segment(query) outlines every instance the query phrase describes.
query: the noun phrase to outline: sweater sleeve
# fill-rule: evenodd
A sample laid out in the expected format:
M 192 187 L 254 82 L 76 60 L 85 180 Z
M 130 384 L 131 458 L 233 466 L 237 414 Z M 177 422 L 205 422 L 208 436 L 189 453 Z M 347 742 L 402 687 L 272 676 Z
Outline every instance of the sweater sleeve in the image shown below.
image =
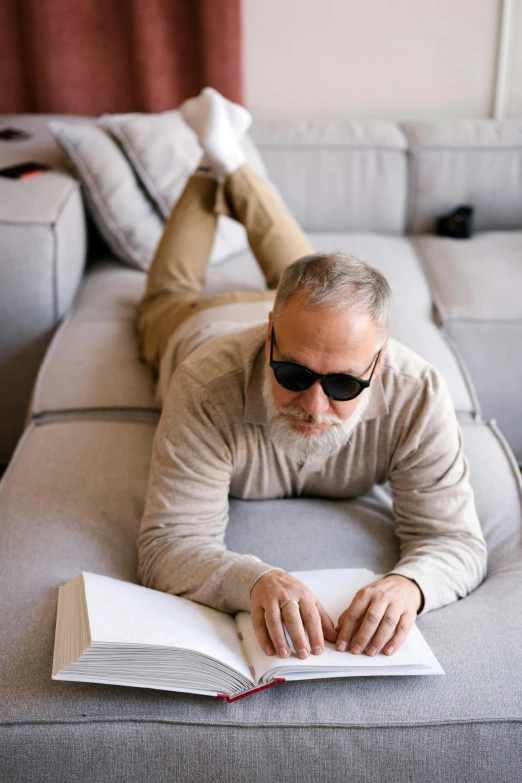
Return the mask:
M 418 613 L 420 615 L 448 604 L 466 596 L 484 580 L 487 568 L 487 548 L 475 507 L 474 494 L 469 482 L 469 466 L 463 452 L 462 434 L 445 380 L 433 367 L 426 374 L 421 391 L 405 418 L 403 430 L 389 477 L 392 494 L 396 533 L 400 541 L 401 557 L 395 568 L 386 574 L 400 574 L 415 581 L 422 591 L 424 600 Z
M 172 377 L 153 442 L 151 462 L 144 511 L 141 522 L 138 541 L 138 576 L 144 586 L 185 597 L 225 612 L 249 611 L 250 591 L 255 581 L 264 573 L 275 568 L 253 555 L 244 555 L 227 550 L 224 540 L 229 508 L 228 496 L 233 466 L 230 450 L 221 429 L 218 415 L 202 384 L 180 365 Z

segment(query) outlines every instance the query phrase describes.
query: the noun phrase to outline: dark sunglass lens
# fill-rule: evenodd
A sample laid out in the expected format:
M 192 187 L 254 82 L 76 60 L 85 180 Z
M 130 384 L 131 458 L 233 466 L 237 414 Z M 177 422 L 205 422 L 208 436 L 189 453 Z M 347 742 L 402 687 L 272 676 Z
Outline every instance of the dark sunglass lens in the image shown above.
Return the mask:
M 361 388 L 360 384 L 354 379 L 339 377 L 334 377 L 325 381 L 325 392 L 335 398 L 341 400 L 348 400 L 357 396 Z
M 276 371 L 276 378 L 280 384 L 289 390 L 296 391 L 303 391 L 310 387 L 313 381 L 313 377 L 304 368 L 288 365 L 289 366 L 278 367 Z

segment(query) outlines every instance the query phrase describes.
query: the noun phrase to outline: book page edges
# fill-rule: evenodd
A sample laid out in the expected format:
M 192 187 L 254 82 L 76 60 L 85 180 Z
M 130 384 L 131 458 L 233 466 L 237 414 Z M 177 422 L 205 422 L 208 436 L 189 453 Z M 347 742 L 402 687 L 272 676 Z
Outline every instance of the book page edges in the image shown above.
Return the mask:
M 52 678 L 54 679 L 61 669 L 59 654 L 62 646 L 61 641 L 62 615 L 63 591 L 63 587 L 58 588 L 57 608 L 56 617 L 55 634 L 52 671 Z
M 86 578 L 92 576 L 103 578 L 105 577 L 82 571 L 65 584 L 58 587 L 55 638 L 51 679 L 57 680 L 156 688 L 160 690 L 169 690 L 215 696 L 220 692 L 225 684 L 223 680 L 210 689 L 206 688 L 188 688 L 175 684 L 158 686 L 151 683 L 139 683 L 113 673 L 110 665 L 105 675 L 99 676 L 99 667 L 95 660 L 96 651 L 103 653 L 104 647 L 107 655 L 113 653 L 118 656 L 118 645 L 93 641 L 87 600 L 88 596 Z M 238 640 L 247 672 L 217 657 L 192 649 L 194 654 L 210 661 L 214 661 L 242 680 L 238 685 L 237 693 L 242 689 L 257 685 L 254 673 L 247 666 L 242 645 Z M 233 636 L 237 640 L 237 631 L 233 621 L 229 620 Z M 185 652 L 188 648 L 171 648 L 174 655 L 178 652 Z M 136 649 L 136 667 L 139 667 L 139 658 L 140 650 Z M 221 615 L 221 613 L 206 607 L 211 614 Z M 92 671 L 87 670 L 90 662 L 95 664 Z M 178 599 L 184 603 L 193 604 L 187 599 Z M 78 672 L 76 664 L 80 664 L 82 671 Z M 111 582 L 122 581 L 109 578 Z M 148 645 L 143 645 L 144 652 Z
M 126 645 L 139 647 L 185 650 L 214 659 L 250 682 L 252 678 L 244 648 L 238 637 L 235 622 L 229 614 L 180 596 L 167 593 L 125 581 L 89 572 L 83 572 L 90 633 L 90 645 L 95 646 L 103 645 L 108 646 Z
M 90 629 L 86 601 L 83 572 L 73 579 L 58 588 L 54 652 L 53 653 L 52 679 L 56 679 L 58 674 L 66 668 L 79 660 L 81 656 L 89 647 L 91 642 Z

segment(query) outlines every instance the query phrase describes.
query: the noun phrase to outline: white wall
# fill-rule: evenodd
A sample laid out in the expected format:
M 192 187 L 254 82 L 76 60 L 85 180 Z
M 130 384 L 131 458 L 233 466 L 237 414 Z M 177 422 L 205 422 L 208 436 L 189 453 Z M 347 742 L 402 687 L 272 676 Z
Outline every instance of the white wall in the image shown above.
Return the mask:
M 494 105 L 502 0 L 243 0 L 244 62 L 246 85 L 246 104 L 255 116 L 266 118 L 317 118 L 370 117 L 396 119 L 431 117 L 491 117 Z M 507 116 L 522 115 L 522 0 L 514 0 L 517 4 L 514 15 L 514 52 L 510 66 L 510 88 L 506 99 Z
M 514 16 L 513 25 L 511 46 L 513 54 L 512 61 L 512 66 L 509 70 L 507 109 L 508 116 L 522 116 L 522 0 L 517 0 Z

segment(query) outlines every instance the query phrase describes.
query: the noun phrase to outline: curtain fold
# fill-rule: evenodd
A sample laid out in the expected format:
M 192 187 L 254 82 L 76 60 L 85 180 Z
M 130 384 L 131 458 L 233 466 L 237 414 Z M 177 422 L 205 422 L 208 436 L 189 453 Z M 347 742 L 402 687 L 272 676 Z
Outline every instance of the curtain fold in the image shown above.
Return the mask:
M 198 93 L 203 86 L 213 86 L 231 100 L 242 104 L 243 93 L 241 34 L 241 0 L 79 0 L 0 0 L 0 51 L 3 57 L 0 72 L 0 113 L 53 113 L 99 115 L 105 112 L 158 112 L 177 107 L 181 101 Z

